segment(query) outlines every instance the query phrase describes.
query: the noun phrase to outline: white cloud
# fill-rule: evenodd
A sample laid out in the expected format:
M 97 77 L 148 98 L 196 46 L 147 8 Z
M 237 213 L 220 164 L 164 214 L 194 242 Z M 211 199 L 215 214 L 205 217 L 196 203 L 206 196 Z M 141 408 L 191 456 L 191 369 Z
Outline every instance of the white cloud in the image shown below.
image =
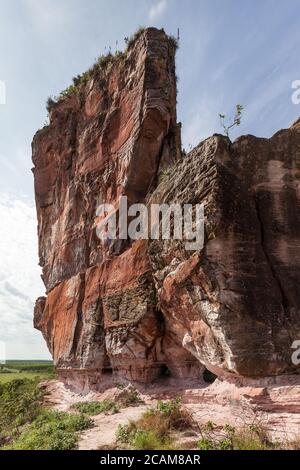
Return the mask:
M 5 342 L 9 357 L 20 357 L 35 358 L 37 354 L 41 357 L 47 357 L 45 346 L 40 333 L 35 331 L 32 324 L 34 303 L 36 298 L 44 293 L 44 287 L 40 277 L 40 270 L 38 266 L 37 249 L 37 235 L 35 209 L 33 203 L 27 199 L 13 198 L 5 193 L 0 193 L 0 318 L 1 322 L 0 333 L 0 341 Z
M 154 22 L 158 20 L 163 14 L 166 10 L 168 6 L 168 0 L 158 0 L 160 1 L 156 1 L 154 5 L 150 8 L 149 13 L 149 20 Z
M 23 0 L 25 7 L 30 18 L 35 27 L 42 32 L 45 32 L 45 29 L 49 30 L 53 32 L 53 27 L 57 28 L 58 26 L 62 26 L 67 16 L 67 12 L 64 3 L 60 1 L 56 0 Z

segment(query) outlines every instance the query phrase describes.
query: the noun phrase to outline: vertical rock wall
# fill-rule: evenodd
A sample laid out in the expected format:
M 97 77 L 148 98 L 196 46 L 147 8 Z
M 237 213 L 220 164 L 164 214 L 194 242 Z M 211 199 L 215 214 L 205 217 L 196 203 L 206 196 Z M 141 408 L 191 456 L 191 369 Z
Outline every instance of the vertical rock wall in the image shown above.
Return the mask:
M 219 376 L 262 377 L 287 373 L 297 373 L 300 369 L 292 362 L 293 343 L 300 339 L 300 135 L 299 121 L 289 129 L 277 132 L 271 139 L 243 136 L 232 143 L 224 136 L 216 135 L 202 142 L 180 162 L 175 165 L 169 177 L 160 184 L 152 196 L 151 202 L 162 203 L 203 204 L 205 208 L 205 239 L 204 248 L 196 252 L 186 251 L 184 242 L 175 240 L 155 240 L 150 242 L 150 254 L 158 299 L 166 322 L 166 330 L 173 337 L 172 350 L 176 349 L 175 344 L 185 347 L 204 365 Z
M 161 340 L 163 333 L 163 324 L 156 302 L 156 295 L 145 241 L 113 240 L 103 243 L 96 236 L 96 210 L 99 203 L 111 203 L 117 210 L 119 197 L 126 194 L 129 203 L 142 202 L 157 184 L 158 173 L 166 166 L 180 158 L 180 129 L 176 121 L 175 42 L 162 31 L 150 28 L 140 33 L 128 47 L 126 53 L 109 58 L 102 66 L 96 67 L 81 80 L 76 90 L 69 93 L 52 106 L 49 125 L 37 132 L 32 143 L 36 202 L 38 219 L 39 255 L 48 297 L 38 299 L 35 310 L 35 327 L 41 330 L 61 374 L 83 382 L 97 382 L 103 373 L 113 371 L 134 380 L 147 381 L 159 375 L 162 359 Z

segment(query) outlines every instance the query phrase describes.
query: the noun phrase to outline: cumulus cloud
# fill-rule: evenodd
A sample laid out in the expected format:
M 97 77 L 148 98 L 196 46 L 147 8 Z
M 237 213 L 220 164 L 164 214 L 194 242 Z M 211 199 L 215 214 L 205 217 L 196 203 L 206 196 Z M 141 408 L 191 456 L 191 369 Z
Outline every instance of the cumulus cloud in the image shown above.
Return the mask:
M 160 1 L 156 1 L 154 5 L 153 4 L 149 11 L 149 20 L 153 22 L 157 21 L 163 14 L 166 10 L 168 6 L 168 0 L 158 0 Z
M 46 353 L 44 342 L 40 334 L 33 329 L 32 322 L 33 310 L 35 299 L 44 292 L 44 287 L 40 277 L 40 270 L 37 257 L 37 242 L 35 208 L 33 202 L 26 199 L 14 198 L 5 193 L 0 193 L 0 317 L 1 321 L 0 332 L 0 340 L 6 344 L 8 356 L 17 358 L 20 354 L 24 357 L 45 357 Z

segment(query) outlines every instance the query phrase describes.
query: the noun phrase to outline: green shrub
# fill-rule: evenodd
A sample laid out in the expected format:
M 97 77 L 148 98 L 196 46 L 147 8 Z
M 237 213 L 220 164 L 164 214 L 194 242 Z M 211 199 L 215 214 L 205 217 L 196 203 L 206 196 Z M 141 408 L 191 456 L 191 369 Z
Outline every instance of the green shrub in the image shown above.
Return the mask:
M 245 426 L 238 431 L 233 427 L 227 424 L 223 427 L 218 429 L 215 424 L 210 421 L 203 426 L 202 425 L 201 432 L 202 436 L 198 443 L 198 448 L 201 450 L 263 450 L 275 448 L 273 443 L 269 440 L 264 428 L 260 425 L 253 425 Z
M 73 405 L 72 408 L 80 412 L 81 413 L 86 414 L 92 416 L 97 415 L 101 413 L 109 413 L 114 414 L 119 412 L 119 408 L 118 406 L 114 401 L 106 399 L 100 402 L 98 401 L 84 402 L 80 402 Z
M 116 436 L 118 443 L 128 444 L 132 447 L 137 450 L 164 450 L 172 448 L 172 441 L 168 435 L 162 436 L 159 435 L 156 430 L 143 429 L 141 425 L 139 428 L 140 422 L 132 422 L 127 425 L 119 425 L 117 429 Z
M 96 62 L 96 65 L 101 69 L 103 69 L 107 67 L 110 62 L 111 64 L 114 60 L 114 56 L 110 53 L 109 53 L 105 55 L 100 55 Z
M 193 427 L 194 424 L 189 414 L 186 410 L 182 408 L 181 400 L 180 398 L 176 398 L 168 401 L 158 401 L 156 410 L 152 410 L 152 413 L 156 414 L 160 419 L 164 419 L 170 429 L 178 430 L 182 431 Z
M 77 442 L 77 432 L 92 426 L 92 421 L 87 416 L 49 411 L 42 408 L 43 400 L 45 393 L 39 385 L 39 378 L 34 380 L 24 379 L 14 380 L 4 384 L 0 384 L 0 427 L 1 431 L 0 444 L 3 450 L 9 449 L 24 450 L 42 450 L 46 449 L 53 450 L 63 450 L 76 448 Z
M 139 393 L 135 388 L 131 388 L 128 394 L 123 401 L 123 403 L 125 407 L 139 404 L 144 402 L 143 401 Z
M 171 440 L 168 438 L 162 438 L 158 437 L 155 431 L 150 431 L 138 430 L 136 433 L 132 443 L 134 449 L 139 450 L 166 450 L 172 446 Z
M 65 98 L 71 96 L 78 93 L 78 87 L 73 84 L 72 84 L 60 93 L 60 98 Z
M 227 438 L 226 438 L 219 440 L 219 446 L 218 444 L 219 450 L 232 450 L 232 443 L 231 439 Z
M 91 419 L 84 415 L 78 415 L 60 412 L 43 410 L 40 414 L 32 423 L 26 426 L 18 438 L 10 445 L 3 448 L 6 450 L 71 450 L 76 448 L 77 446 L 78 437 L 77 432 L 88 428 L 92 426 L 92 422 Z
M 33 380 L 25 379 L 17 379 L 0 385 L 0 429 L 5 431 L 5 435 L 15 434 L 20 426 L 33 421 L 39 414 L 44 395 L 44 391 L 38 386 L 38 379 Z
M 158 401 L 157 406 L 157 411 L 161 413 L 162 415 L 167 416 L 172 416 L 172 414 L 177 413 L 181 406 L 181 400 L 180 398 L 176 398 L 168 401 Z
M 126 386 L 124 383 L 120 382 L 114 382 L 114 386 L 119 390 L 123 390 Z
M 139 27 L 137 31 L 131 36 L 127 38 L 125 38 L 125 42 L 127 46 L 127 50 L 131 49 L 135 43 L 138 38 L 145 32 L 145 28 L 143 27 Z
M 159 401 L 156 407 L 148 410 L 142 415 L 140 419 L 123 426 L 119 425 L 116 434 L 117 441 L 131 446 L 136 449 L 144 450 L 150 450 L 155 449 L 159 450 L 166 449 L 172 449 L 172 440 L 170 435 L 172 430 L 183 430 L 191 427 L 191 420 L 185 411 L 181 409 L 181 401 L 179 398 L 167 401 Z
M 264 434 L 260 428 L 258 431 L 251 429 L 251 425 L 247 427 L 245 427 L 238 432 L 233 435 L 232 440 L 232 445 L 234 450 L 265 450 L 270 449 L 274 446 L 266 439 Z
M 206 437 L 202 437 L 198 442 L 198 445 L 197 445 L 200 450 L 214 450 L 216 449 L 215 445 L 210 439 Z
M 138 430 L 135 422 L 131 422 L 127 425 L 118 425 L 118 427 L 116 433 L 116 438 L 118 442 L 125 444 L 132 444 L 135 438 L 137 431 Z

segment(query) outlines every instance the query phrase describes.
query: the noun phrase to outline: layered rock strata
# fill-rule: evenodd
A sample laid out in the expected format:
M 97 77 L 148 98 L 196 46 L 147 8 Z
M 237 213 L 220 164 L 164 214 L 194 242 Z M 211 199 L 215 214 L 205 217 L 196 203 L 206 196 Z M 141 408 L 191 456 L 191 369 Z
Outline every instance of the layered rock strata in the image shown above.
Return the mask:
M 131 380 L 148 381 L 159 375 L 164 363 L 162 344 L 164 329 L 161 313 L 158 309 L 146 242 L 119 239 L 103 242 L 96 236 L 97 208 L 101 203 L 111 204 L 118 210 L 119 196 L 127 196 L 129 204 L 143 202 L 156 185 L 159 173 L 181 156 L 180 127 L 176 120 L 176 90 L 175 59 L 176 43 L 163 32 L 151 28 L 139 34 L 129 45 L 126 52 L 107 59 L 83 76 L 76 90 L 70 89 L 50 110 L 50 124 L 36 134 L 32 145 L 39 242 L 39 256 L 48 298 L 38 298 L 35 309 L 35 327 L 42 331 L 57 368 L 64 377 L 71 376 L 73 381 L 97 383 L 102 375 L 113 371 Z
M 42 331 L 61 378 L 82 389 L 97 388 L 112 374 L 131 380 L 147 383 L 167 373 L 177 378 L 199 377 L 205 367 L 220 377 L 258 377 L 299 372 L 292 360 L 292 343 L 300 337 L 299 241 L 300 237 L 300 128 L 298 120 L 290 129 L 280 131 L 269 140 L 244 135 L 232 144 L 226 137 L 215 135 L 201 143 L 187 155 L 181 154 L 180 131 L 176 118 L 175 42 L 162 31 L 151 28 L 139 33 L 124 53 L 107 59 L 80 78 L 50 110 L 50 123 L 36 134 L 32 144 L 39 241 L 39 254 L 47 296 L 37 300 L 35 311 L 35 327 Z M 203 204 L 205 212 L 204 247 L 190 252 L 184 240 L 135 240 L 118 238 L 101 241 L 97 236 L 97 209 L 100 204 L 111 204 L 118 214 L 120 196 L 127 196 L 129 205 L 139 202 L 150 204 Z
M 252 136 L 242 136 L 232 144 L 226 137 L 216 135 L 204 141 L 172 169 L 169 178 L 162 182 L 152 196 L 151 202 L 160 203 L 205 204 L 205 241 L 203 250 L 195 252 L 186 251 L 184 242 L 175 240 L 157 240 L 150 242 L 150 255 L 158 300 L 165 318 L 166 330 L 178 344 L 183 345 L 203 364 L 219 376 L 237 375 L 252 377 L 260 377 L 298 372 L 298 366 L 292 362 L 292 344 L 300 338 L 300 291 L 299 280 L 300 252 L 299 248 L 300 236 L 300 172 L 300 126 L 296 124 L 289 129 L 280 131 L 270 139 L 263 139 Z

